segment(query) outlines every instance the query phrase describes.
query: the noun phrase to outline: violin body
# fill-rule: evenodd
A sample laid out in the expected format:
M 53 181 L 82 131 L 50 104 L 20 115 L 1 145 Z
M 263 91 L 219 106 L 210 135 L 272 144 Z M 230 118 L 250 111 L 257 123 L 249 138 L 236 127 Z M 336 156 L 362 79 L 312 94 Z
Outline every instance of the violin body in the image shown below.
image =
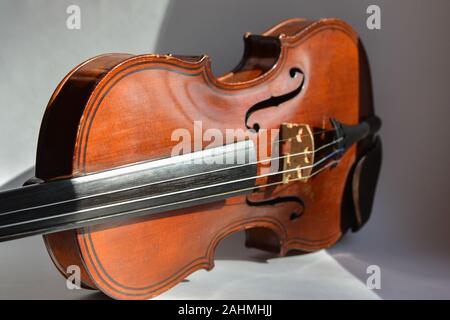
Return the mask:
M 47 107 L 40 132 L 36 165 L 36 177 L 45 181 L 81 176 L 126 165 L 170 156 L 175 143 L 170 136 L 177 128 L 185 128 L 194 136 L 194 121 L 202 121 L 202 133 L 211 128 L 218 129 L 225 134 L 227 128 L 239 129 L 246 132 L 255 128 L 276 129 L 283 123 L 305 123 L 318 128 L 330 128 L 329 118 L 335 118 L 349 125 L 356 124 L 372 111 L 363 99 L 367 94 L 366 82 L 362 78 L 362 63 L 358 37 L 348 24 L 336 19 L 313 21 L 290 19 L 276 26 L 259 36 L 246 35 L 244 58 L 233 71 L 220 77 L 213 76 L 208 56 L 188 57 L 169 55 L 146 55 L 110 54 L 98 56 L 83 63 L 70 72 L 57 87 Z M 246 230 L 246 246 L 277 252 L 282 256 L 291 250 L 313 251 L 333 245 L 351 226 L 343 205 L 346 186 L 358 157 L 359 144 L 349 148 L 336 166 L 305 182 L 300 181 L 247 195 L 232 197 L 222 201 L 111 223 L 96 225 L 44 235 L 45 244 L 56 267 L 65 277 L 70 264 L 81 267 L 82 287 L 100 290 L 113 298 L 126 299 L 147 299 L 159 294 L 175 285 L 197 269 L 213 269 L 215 249 L 220 241 L 234 232 Z M 293 92 L 298 88 L 297 94 L 278 105 L 262 107 L 258 103 Z M 303 201 L 273 201 L 297 196 Z M 257 130 L 251 135 L 256 145 L 259 137 Z M 302 71 L 294 76 L 290 70 L 294 68 Z

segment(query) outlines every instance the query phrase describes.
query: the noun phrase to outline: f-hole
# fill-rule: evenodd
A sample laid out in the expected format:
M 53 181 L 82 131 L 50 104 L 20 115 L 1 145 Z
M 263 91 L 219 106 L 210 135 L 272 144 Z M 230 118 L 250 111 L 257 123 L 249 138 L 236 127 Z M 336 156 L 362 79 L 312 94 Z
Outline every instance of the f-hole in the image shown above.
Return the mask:
M 305 204 L 303 200 L 300 198 L 296 196 L 279 196 L 281 197 L 277 197 L 256 201 L 251 200 L 247 197 L 246 196 L 246 201 L 247 205 L 252 206 L 258 207 L 259 206 L 265 206 L 269 205 L 271 206 L 276 205 L 282 203 L 290 202 L 294 202 L 298 204 L 298 209 L 295 211 L 291 212 L 290 219 L 291 220 L 295 220 L 302 216 L 304 212 L 305 208 Z
M 302 80 L 298 87 L 294 90 L 285 94 L 278 96 L 272 96 L 265 100 L 259 102 L 254 105 L 247 110 L 245 118 L 245 124 L 248 129 L 252 129 L 256 132 L 258 132 L 261 126 L 257 123 L 254 123 L 251 127 L 248 123 L 249 118 L 254 112 L 270 107 L 278 107 L 283 103 L 292 99 L 298 95 L 302 90 L 305 81 L 305 77 L 302 71 L 298 68 L 290 68 L 289 73 L 291 78 L 296 78 L 299 74 L 303 75 Z

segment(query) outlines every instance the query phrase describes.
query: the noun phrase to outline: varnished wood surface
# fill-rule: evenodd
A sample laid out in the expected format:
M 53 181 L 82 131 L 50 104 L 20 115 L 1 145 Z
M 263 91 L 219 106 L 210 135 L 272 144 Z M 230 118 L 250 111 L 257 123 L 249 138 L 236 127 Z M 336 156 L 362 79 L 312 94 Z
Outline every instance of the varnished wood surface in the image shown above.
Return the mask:
M 350 27 L 337 19 L 328 19 L 311 22 L 293 18 L 267 31 L 264 36 L 278 36 L 281 44 L 280 54 L 263 65 L 256 62 L 262 54 L 257 50 L 249 50 L 243 61 L 232 73 L 216 78 L 211 73 L 209 57 L 190 59 L 156 55 L 109 55 L 98 57 L 76 68 L 61 84 L 50 101 L 41 130 L 36 170 L 38 177 L 47 180 L 61 177 L 82 175 L 140 161 L 169 156 L 174 143 L 170 134 L 179 127 L 193 131 L 193 121 L 203 121 L 203 129 L 216 128 L 224 131 L 228 128 L 245 130 L 245 114 L 250 107 L 260 101 L 294 90 L 302 79 L 289 77 L 289 69 L 296 67 L 304 71 L 304 85 L 299 95 L 278 107 L 264 109 L 251 115 L 249 123 L 259 123 L 262 128 L 278 128 L 282 122 L 304 123 L 320 128 L 332 116 L 347 124 L 357 124 L 360 115 L 358 38 Z M 83 284 L 87 287 L 97 287 L 113 298 L 132 299 L 150 298 L 168 289 L 196 270 L 213 268 L 214 250 L 220 240 L 236 231 L 247 230 L 247 245 L 278 251 L 282 255 L 292 249 L 311 251 L 330 246 L 340 238 L 346 227 L 342 224 L 341 200 L 348 171 L 355 158 L 355 146 L 345 154 L 338 166 L 316 176 L 307 183 L 297 182 L 252 195 L 251 200 L 288 195 L 299 195 L 306 204 L 300 218 L 290 220 L 291 213 L 299 210 L 298 204 L 292 202 L 256 207 L 248 206 L 244 195 L 211 205 L 204 205 L 119 224 L 93 227 L 45 236 L 46 243 L 53 259 L 62 273 L 69 264 L 82 265 Z

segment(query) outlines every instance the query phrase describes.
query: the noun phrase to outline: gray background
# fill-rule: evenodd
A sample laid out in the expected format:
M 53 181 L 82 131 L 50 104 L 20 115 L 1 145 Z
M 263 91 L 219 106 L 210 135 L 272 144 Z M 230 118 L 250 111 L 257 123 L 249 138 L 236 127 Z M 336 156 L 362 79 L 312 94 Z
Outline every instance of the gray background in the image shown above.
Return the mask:
M 450 94 L 448 77 L 450 73 L 448 30 L 450 2 L 434 0 L 363 1 L 359 0 L 270 1 L 252 0 L 202 1 L 117 1 L 12 1 L 0 0 L 0 184 L 8 188 L 31 175 L 35 157 L 37 136 L 45 105 L 59 81 L 78 63 L 92 56 L 105 52 L 207 54 L 212 57 L 215 74 L 224 73 L 236 65 L 242 54 L 242 34 L 246 31 L 257 33 L 284 19 L 292 17 L 340 17 L 353 26 L 365 44 L 371 66 L 376 111 L 383 120 L 382 135 L 384 146 L 384 158 L 372 219 L 360 233 L 349 235 L 333 248 L 324 253 L 331 258 L 333 266 L 349 271 L 360 284 L 367 280 L 366 267 L 372 264 L 380 265 L 382 272 L 382 288 L 375 293 L 382 298 L 450 298 L 449 213 L 449 128 L 448 124 Z M 17 297 L 36 298 L 43 297 L 93 297 L 85 292 L 68 293 L 56 279 L 39 237 L 0 244 L 0 298 Z M 234 260 L 257 263 L 270 257 L 242 249 L 242 233 L 225 240 L 219 249 L 218 258 L 225 265 Z M 322 297 L 372 298 L 371 294 L 355 288 L 354 295 L 342 296 L 342 285 L 319 275 L 309 289 L 324 286 L 323 280 L 330 281 Z M 82 30 L 67 30 L 65 9 L 71 4 L 79 4 L 82 11 Z M 366 25 L 366 7 L 377 3 L 381 8 L 381 30 L 367 30 Z M 298 264 L 311 265 L 313 258 L 298 257 Z M 297 291 L 300 298 L 321 296 Z M 307 279 L 308 273 L 303 273 L 296 278 Z M 296 286 L 305 282 L 297 281 Z

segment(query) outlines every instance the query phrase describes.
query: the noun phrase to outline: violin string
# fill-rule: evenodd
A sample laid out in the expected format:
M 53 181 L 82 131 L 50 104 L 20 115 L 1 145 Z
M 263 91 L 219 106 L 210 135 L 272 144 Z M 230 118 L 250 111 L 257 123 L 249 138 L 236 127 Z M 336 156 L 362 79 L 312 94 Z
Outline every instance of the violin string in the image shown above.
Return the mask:
M 89 219 L 88 222 L 98 221 L 106 218 L 117 217 L 132 214 L 138 213 L 144 211 L 158 209 L 163 208 L 168 206 L 177 205 L 183 204 L 195 201 L 204 200 L 210 198 L 222 196 L 230 196 L 236 193 L 240 193 L 245 191 L 249 191 L 260 188 L 264 188 L 278 185 L 285 184 L 283 181 L 276 181 L 278 182 L 269 183 L 257 186 L 254 186 L 226 192 L 210 195 L 195 198 L 173 202 L 168 204 L 164 204 L 150 207 L 138 209 L 133 210 L 119 213 L 110 216 L 104 217 L 100 217 Z M 339 163 L 339 160 L 333 160 L 333 161 L 324 166 L 315 172 L 307 176 L 290 180 L 289 179 L 289 183 L 298 181 L 308 179 L 314 176 L 324 170 Z
M 178 201 L 166 204 L 132 210 L 118 213 L 111 215 L 88 219 L 83 222 L 91 222 L 101 220 L 107 218 L 115 217 L 132 214 L 144 211 L 157 209 L 169 206 L 182 204 L 206 199 L 221 196 L 225 196 L 261 188 L 265 188 L 282 184 L 286 183 L 283 181 L 279 181 L 270 183 L 243 188 L 236 190 L 229 191 L 205 196 L 183 200 Z M 80 213 L 80 211 L 71 212 L 47 217 L 24 221 L 1 226 L 0 225 L 0 229 L 41 221 L 60 217 Z M 324 170 L 339 163 L 339 160 L 333 160 L 315 172 L 307 176 L 289 180 L 289 183 L 311 178 L 312 177 Z
M 290 172 L 298 171 L 299 168 L 294 168 L 255 176 L 237 179 L 232 181 L 228 181 L 189 189 L 170 192 L 153 196 L 138 198 L 116 203 L 93 207 L 61 214 L 54 215 L 46 217 L 27 220 L 0 226 L 1 229 L 47 220 L 83 213 L 95 210 L 108 208 L 120 205 L 125 205 L 138 202 L 146 201 L 158 198 L 176 195 L 177 194 L 201 190 L 203 189 L 217 187 L 228 184 L 241 182 L 271 176 L 277 175 Z M 278 184 L 287 184 L 283 181 L 279 181 L 273 183 L 258 185 L 241 189 L 189 199 L 156 206 L 133 210 L 107 216 L 108 217 L 133 213 L 176 204 L 186 202 L 200 200 L 210 197 L 215 197 L 231 193 L 231 194 L 259 188 L 267 187 Z M 312 165 L 305 166 L 300 169 L 304 169 L 313 168 L 319 165 L 328 159 L 330 159 L 343 150 L 337 149 Z M 289 180 L 289 183 L 299 180 L 307 179 L 315 175 L 325 169 L 339 162 L 338 160 L 333 160 L 315 172 L 305 177 Z
M 171 182 L 178 180 L 200 176 L 213 173 L 244 167 L 275 160 L 280 160 L 289 157 L 295 157 L 308 154 L 314 154 L 331 146 L 340 142 L 343 138 L 341 137 L 321 146 L 313 151 L 306 151 L 264 159 L 252 162 L 211 170 L 188 175 L 181 176 L 163 180 L 160 180 L 144 184 L 138 186 L 134 186 L 95 194 L 61 201 L 20 209 L 0 213 L 0 217 L 4 216 L 18 212 L 22 212 L 40 208 L 49 207 L 55 205 L 63 204 L 97 197 L 102 196 L 128 191 L 146 187 L 153 185 L 162 183 Z

